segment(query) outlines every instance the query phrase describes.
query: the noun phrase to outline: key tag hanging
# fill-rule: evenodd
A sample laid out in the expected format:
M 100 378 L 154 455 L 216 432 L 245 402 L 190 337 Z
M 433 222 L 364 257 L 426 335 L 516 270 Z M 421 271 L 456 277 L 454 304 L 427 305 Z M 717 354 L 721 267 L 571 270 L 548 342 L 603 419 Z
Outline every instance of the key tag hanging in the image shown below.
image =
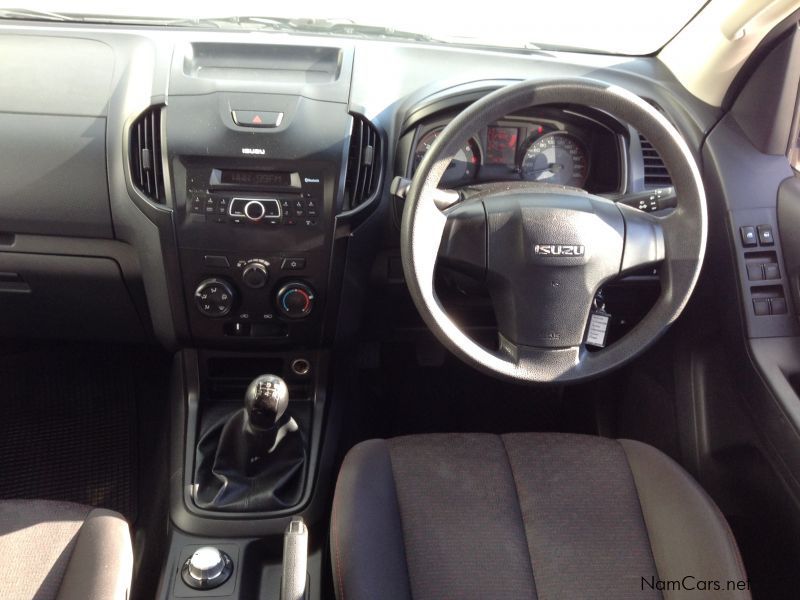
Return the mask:
M 585 345 L 601 348 L 605 347 L 610 323 L 611 319 L 611 315 L 605 311 L 605 303 L 603 299 L 602 292 L 599 292 L 594 299 L 589 319 L 585 340 Z

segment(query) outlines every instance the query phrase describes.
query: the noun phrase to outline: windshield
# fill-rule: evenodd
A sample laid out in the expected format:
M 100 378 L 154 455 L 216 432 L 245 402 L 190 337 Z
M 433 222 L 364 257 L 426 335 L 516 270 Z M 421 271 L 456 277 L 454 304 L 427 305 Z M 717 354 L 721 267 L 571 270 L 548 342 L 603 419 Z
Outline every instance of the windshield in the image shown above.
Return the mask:
M 29 18 L 88 17 L 94 21 L 111 20 L 115 17 L 137 17 L 173 21 L 175 25 L 210 25 L 196 20 L 219 19 L 213 26 L 224 27 L 223 19 L 233 17 L 260 17 L 292 20 L 292 29 L 304 30 L 301 19 L 332 21 L 340 26 L 330 33 L 343 34 L 343 24 L 388 28 L 427 37 L 434 41 L 518 48 L 552 48 L 593 50 L 606 53 L 635 55 L 654 53 L 673 37 L 702 7 L 707 0 L 559 0 L 548 2 L 526 0 L 480 3 L 437 2 L 429 0 L 403 0 L 391 8 L 382 2 L 357 0 L 308 0 L 278 3 L 248 0 L 230 0 L 226 2 L 188 2 L 184 0 L 140 0 L 135 3 L 116 5 L 108 0 L 0 1 L 0 7 L 20 10 L 2 12 L 5 17 L 23 18 L 23 11 L 43 11 Z M 369 37 L 369 31 L 359 31 L 360 36 Z M 255 22 L 248 28 L 258 28 Z

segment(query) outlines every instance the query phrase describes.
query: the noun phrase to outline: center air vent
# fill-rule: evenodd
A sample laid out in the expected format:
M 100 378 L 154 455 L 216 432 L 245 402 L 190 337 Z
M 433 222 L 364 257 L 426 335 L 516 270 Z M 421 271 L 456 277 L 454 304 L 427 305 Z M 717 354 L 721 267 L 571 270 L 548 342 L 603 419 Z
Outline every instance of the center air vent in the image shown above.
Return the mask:
M 131 176 L 134 184 L 141 192 L 154 201 L 162 205 L 165 201 L 164 180 L 161 159 L 161 148 L 160 121 L 162 107 L 157 106 L 150 108 L 133 123 L 130 133 L 130 164 Z
M 671 178 L 667 170 L 661 157 L 649 141 L 643 136 L 639 134 L 640 143 L 642 151 L 644 166 L 644 179 L 645 187 L 652 188 L 666 187 L 672 185 Z
M 361 115 L 353 115 L 353 124 L 351 136 L 345 187 L 346 202 L 350 210 L 374 198 L 380 191 L 383 178 L 383 163 L 382 140 L 376 127 Z

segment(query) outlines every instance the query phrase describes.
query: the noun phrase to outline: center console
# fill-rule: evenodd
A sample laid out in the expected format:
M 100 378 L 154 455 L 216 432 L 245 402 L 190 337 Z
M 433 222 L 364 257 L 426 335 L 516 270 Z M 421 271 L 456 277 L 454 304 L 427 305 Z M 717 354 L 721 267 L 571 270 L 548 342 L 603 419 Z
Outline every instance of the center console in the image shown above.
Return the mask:
M 284 532 L 316 528 L 329 507 L 333 474 L 324 469 L 334 461 L 324 451 L 326 422 L 331 421 L 327 404 L 330 345 L 341 283 L 334 266 L 343 260 L 336 230 L 343 214 L 354 206 L 344 194 L 351 185 L 352 139 L 362 141 L 348 107 L 352 50 L 311 46 L 273 47 L 264 45 L 195 43 L 175 52 L 170 73 L 169 95 L 159 113 L 162 156 L 142 156 L 170 175 L 164 193 L 172 208 L 182 300 L 188 326 L 176 361 L 173 385 L 172 524 L 170 556 L 161 590 L 162 597 L 275 597 L 280 568 L 287 555 L 280 545 Z M 308 573 L 320 570 L 321 546 L 318 539 L 308 552 Z M 360 146 L 356 166 L 376 160 L 374 144 Z
M 328 297 L 334 216 L 341 206 L 340 181 L 343 155 L 351 121 L 344 106 L 298 98 L 289 104 L 270 95 L 247 96 L 220 93 L 217 98 L 176 98 L 168 109 L 167 130 L 178 210 L 177 237 L 183 276 L 183 288 L 193 343 L 200 345 L 249 348 L 255 347 L 318 346 L 321 340 L 325 305 Z M 282 125 L 267 129 L 238 125 L 233 116 L 245 104 L 257 115 L 278 111 Z M 200 109 L 216 127 L 199 130 L 191 125 Z

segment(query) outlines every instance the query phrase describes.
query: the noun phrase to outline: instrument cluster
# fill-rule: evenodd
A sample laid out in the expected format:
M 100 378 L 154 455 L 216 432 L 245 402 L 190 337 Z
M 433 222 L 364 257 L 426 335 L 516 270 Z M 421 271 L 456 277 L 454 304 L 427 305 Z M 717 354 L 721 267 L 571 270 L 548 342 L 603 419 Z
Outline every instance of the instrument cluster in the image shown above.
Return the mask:
M 622 178 L 621 149 L 617 135 L 604 124 L 584 116 L 563 110 L 558 114 L 550 110 L 543 114 L 510 116 L 490 125 L 467 140 L 452 160 L 439 186 L 445 188 L 456 188 L 476 183 L 504 181 L 535 181 L 586 189 L 594 193 L 616 191 Z M 450 120 L 438 119 L 419 124 L 416 129 L 412 155 L 409 161 L 409 175 L 412 176 L 422 159 Z

